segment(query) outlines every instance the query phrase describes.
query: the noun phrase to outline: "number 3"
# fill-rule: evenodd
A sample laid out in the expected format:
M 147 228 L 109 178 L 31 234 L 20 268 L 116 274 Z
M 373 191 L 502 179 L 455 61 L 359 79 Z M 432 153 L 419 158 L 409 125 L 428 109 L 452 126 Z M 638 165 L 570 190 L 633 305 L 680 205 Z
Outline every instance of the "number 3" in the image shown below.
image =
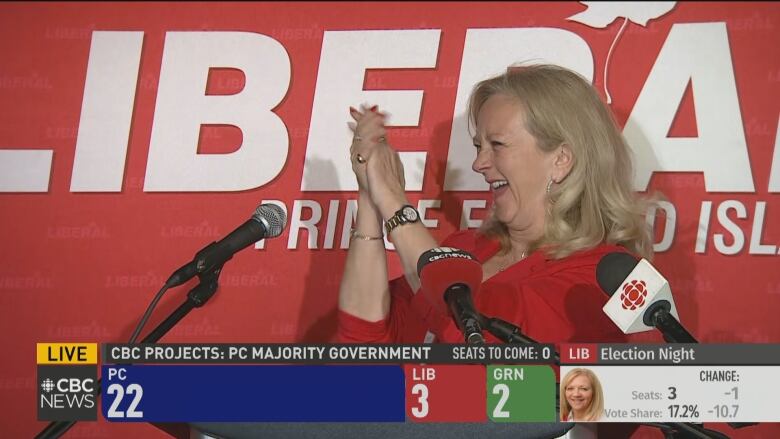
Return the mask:
M 421 394 L 418 398 L 418 402 L 420 405 L 420 407 L 412 407 L 411 410 L 412 415 L 417 418 L 422 418 L 427 416 L 429 410 L 428 399 L 428 387 L 424 384 L 415 384 L 412 389 L 411 393 L 414 395 Z

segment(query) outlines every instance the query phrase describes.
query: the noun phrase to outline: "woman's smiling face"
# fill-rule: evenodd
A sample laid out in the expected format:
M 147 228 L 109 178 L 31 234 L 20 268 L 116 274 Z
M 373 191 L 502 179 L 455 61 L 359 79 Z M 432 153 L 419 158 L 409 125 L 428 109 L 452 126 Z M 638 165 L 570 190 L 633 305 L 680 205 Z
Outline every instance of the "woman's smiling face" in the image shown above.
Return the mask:
M 487 99 L 480 109 L 477 117 L 474 143 L 477 150 L 477 156 L 472 165 L 473 170 L 483 175 L 490 186 L 493 197 L 494 214 L 497 220 L 505 224 L 511 229 L 526 230 L 543 225 L 546 205 L 546 188 L 551 176 L 553 154 L 546 153 L 537 146 L 537 140 L 526 130 L 524 109 L 517 100 L 502 94 L 496 94 Z
M 586 375 L 583 374 L 576 377 L 570 381 L 565 390 L 565 397 L 573 412 L 581 413 L 587 410 L 592 400 L 593 394 L 592 384 Z

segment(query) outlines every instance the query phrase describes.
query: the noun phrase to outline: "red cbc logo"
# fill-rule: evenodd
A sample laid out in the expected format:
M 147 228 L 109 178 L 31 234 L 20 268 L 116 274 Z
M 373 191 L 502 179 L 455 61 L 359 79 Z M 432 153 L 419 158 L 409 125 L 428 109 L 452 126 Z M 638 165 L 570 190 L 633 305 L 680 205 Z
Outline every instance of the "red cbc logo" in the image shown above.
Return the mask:
M 634 310 L 641 307 L 645 304 L 645 298 L 647 295 L 647 289 L 645 281 L 641 280 L 633 280 L 623 285 L 621 296 L 622 308 L 628 310 Z

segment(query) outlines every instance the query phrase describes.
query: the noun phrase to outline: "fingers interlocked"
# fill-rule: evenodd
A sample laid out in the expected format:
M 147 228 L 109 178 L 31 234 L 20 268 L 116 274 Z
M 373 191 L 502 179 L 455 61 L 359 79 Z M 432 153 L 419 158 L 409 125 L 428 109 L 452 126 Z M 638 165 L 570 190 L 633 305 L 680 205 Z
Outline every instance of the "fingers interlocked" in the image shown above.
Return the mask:
M 350 154 L 353 161 L 359 164 L 365 164 L 373 153 L 377 145 L 386 144 L 384 121 L 385 115 L 378 112 L 376 106 L 370 108 L 362 106 L 360 111 L 350 107 L 350 114 L 356 123 L 350 125 L 354 134 L 352 144 L 350 148 Z

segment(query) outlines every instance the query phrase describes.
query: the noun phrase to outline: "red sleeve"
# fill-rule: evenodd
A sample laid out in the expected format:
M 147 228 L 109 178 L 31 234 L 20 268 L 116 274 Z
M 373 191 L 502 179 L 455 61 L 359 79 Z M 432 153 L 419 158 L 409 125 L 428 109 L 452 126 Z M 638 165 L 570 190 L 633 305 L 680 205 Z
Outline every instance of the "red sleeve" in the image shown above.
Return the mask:
M 362 319 L 341 310 L 338 311 L 338 322 L 337 341 L 347 343 L 419 343 L 423 341 L 426 333 L 429 329 L 437 336 L 437 341 L 454 343 L 463 341 L 461 333 L 450 318 L 435 311 L 423 294 L 414 294 L 403 276 L 390 281 L 391 306 L 387 318 L 373 322 Z M 473 251 L 477 239 L 473 230 L 454 233 L 444 240 L 442 246 L 452 246 L 468 251 Z
M 384 342 L 390 342 L 388 328 L 389 318 L 374 322 L 362 319 L 339 309 L 338 312 L 338 319 L 337 342 L 343 343 Z
M 389 285 L 391 297 L 390 311 L 385 319 L 373 322 L 362 319 L 339 309 L 337 341 L 347 343 L 419 343 L 423 341 L 426 331 L 425 321 L 429 316 L 429 308 L 420 295 L 414 295 L 405 279 L 401 277 L 391 281 Z

